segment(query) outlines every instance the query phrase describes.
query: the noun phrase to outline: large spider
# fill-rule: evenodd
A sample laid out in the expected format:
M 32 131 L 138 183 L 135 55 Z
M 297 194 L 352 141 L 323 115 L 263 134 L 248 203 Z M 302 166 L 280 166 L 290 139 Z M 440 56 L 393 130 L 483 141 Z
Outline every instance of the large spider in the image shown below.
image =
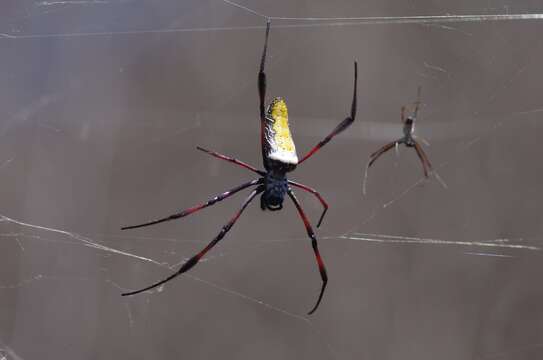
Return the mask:
M 418 87 L 417 96 L 417 100 L 415 103 L 415 108 L 412 115 L 406 117 L 405 112 L 407 106 L 402 106 L 401 111 L 401 120 L 404 125 L 403 130 L 404 136 L 397 140 L 391 142 L 385 145 L 375 152 L 370 155 L 370 160 L 367 166 L 368 169 L 380 156 L 394 147 L 398 147 L 401 143 L 410 148 L 414 148 L 422 164 L 425 177 L 428 178 L 430 170 L 432 172 L 432 166 L 427 156 L 419 142 L 415 140 L 413 134 L 415 129 L 415 125 L 420 103 L 421 87 Z
M 195 266 L 203 256 L 217 244 L 233 226 L 249 203 L 260 193 L 260 205 L 262 210 L 276 211 L 281 209 L 285 196 L 288 195 L 293 202 L 304 224 L 314 252 L 322 281 L 322 285 L 318 299 L 315 305 L 307 314 L 312 314 L 318 307 L 322 299 L 328 279 L 326 269 L 318 248 L 317 239 L 306 215 L 294 194 L 291 186 L 299 188 L 316 196 L 324 208 L 317 225 L 319 227 L 329 206 L 317 191 L 307 186 L 287 179 L 286 174 L 294 170 L 296 166 L 308 159 L 336 135 L 344 130 L 353 123 L 356 114 L 357 86 L 357 62 L 354 63 L 354 89 L 350 115 L 346 118 L 328 135 L 299 160 L 296 152 L 294 143 L 289 129 L 287 108 L 284 100 L 278 97 L 273 99 L 270 105 L 265 110 L 266 76 L 264 70 L 270 26 L 269 20 L 266 29 L 265 42 L 258 75 L 258 89 L 260 101 L 261 142 L 263 162 L 265 171 L 259 170 L 252 166 L 236 159 L 199 147 L 197 149 L 215 157 L 240 166 L 257 174 L 261 177 L 236 187 L 212 198 L 206 202 L 187 209 L 166 217 L 138 225 L 124 227 L 123 230 L 147 226 L 184 217 L 223 200 L 240 191 L 252 186 L 257 186 L 245 200 L 240 208 L 212 241 L 205 248 L 185 262 L 178 271 L 161 281 L 140 290 L 125 293 L 121 295 L 126 296 L 137 294 L 157 287 L 175 278 Z

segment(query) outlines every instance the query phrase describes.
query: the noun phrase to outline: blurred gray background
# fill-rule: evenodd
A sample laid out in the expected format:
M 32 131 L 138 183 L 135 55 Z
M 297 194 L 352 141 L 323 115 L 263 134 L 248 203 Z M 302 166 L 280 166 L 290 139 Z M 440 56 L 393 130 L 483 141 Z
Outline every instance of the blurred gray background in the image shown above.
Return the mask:
M 185 219 L 138 230 L 120 231 L 120 227 L 171 214 L 254 177 L 251 173 L 196 151 L 197 144 L 260 166 L 258 103 L 256 77 L 264 36 L 265 19 L 219 0 L 195 1 L 161 0 L 49 1 L 7 0 L 0 7 L 0 359 L 416 359 L 543 359 L 542 218 L 540 135 L 543 128 L 542 21 L 516 21 L 428 24 L 346 24 L 277 20 L 272 23 L 267 68 L 270 96 L 285 96 L 299 156 L 305 153 L 347 115 L 350 104 L 354 59 L 359 60 L 358 109 L 356 123 L 292 173 L 290 177 L 318 189 L 332 206 L 322 227 L 317 232 L 330 279 L 323 303 L 314 316 L 306 317 L 318 294 L 320 280 L 305 229 L 290 202 L 281 212 L 262 212 L 255 201 L 224 240 L 194 270 L 157 291 L 123 299 L 121 291 L 140 288 L 166 276 L 211 240 L 246 196 L 241 194 Z M 243 5 L 271 17 L 327 17 L 541 13 L 539 1 L 311 1 L 243 1 Z M 422 170 L 414 151 L 404 148 L 384 154 L 367 175 L 367 196 L 361 194 L 368 154 L 401 135 L 400 107 L 414 101 L 418 84 L 423 88 L 417 135 L 430 143 L 426 150 L 443 182 L 435 177 L 421 182 Z M 320 206 L 313 196 L 297 192 L 313 222 L 318 218 Z

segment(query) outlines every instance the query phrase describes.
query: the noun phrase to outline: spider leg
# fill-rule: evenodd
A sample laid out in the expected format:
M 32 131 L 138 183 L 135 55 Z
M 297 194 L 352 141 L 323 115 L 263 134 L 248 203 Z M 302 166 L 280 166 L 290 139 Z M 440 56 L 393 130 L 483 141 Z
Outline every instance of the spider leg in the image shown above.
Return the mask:
M 322 197 L 319 193 L 318 191 L 303 184 L 288 180 L 289 184 L 302 189 L 306 191 L 315 195 L 322 205 L 323 207 L 323 211 L 321 215 L 317 224 L 317 228 L 320 227 L 320 226 L 327 211 L 329 207 L 327 203 Z
M 374 162 L 382 155 L 394 147 L 399 143 L 401 142 L 400 140 L 396 140 L 389 143 L 385 145 L 375 152 L 370 155 L 370 160 L 367 166 L 368 168 L 371 167 Z
M 263 161 L 265 161 L 266 157 L 265 146 L 265 108 L 266 86 L 266 75 L 264 71 L 266 55 L 267 53 L 268 40 L 271 22 L 268 18 L 267 22 L 264 47 L 261 59 L 260 68 L 258 75 L 258 81 L 259 103 L 259 108 L 261 127 L 261 145 Z
M 354 67 L 354 86 L 352 102 L 350 115 L 334 128 L 334 130 L 314 147 L 298 162 L 298 166 L 300 164 L 310 157 L 321 148 L 325 145 L 335 136 L 343 131 L 353 123 L 355 119 L 356 114 L 357 100 L 357 76 L 358 78 L 357 69 L 357 63 L 355 60 Z
M 121 296 L 130 296 L 153 289 L 175 278 L 183 273 L 188 271 L 198 263 L 200 259 L 222 239 L 235 223 L 248 205 L 254 198 L 258 194 L 264 190 L 260 187 L 251 192 L 251 193 L 243 203 L 241 207 L 230 220 L 226 225 L 224 225 L 219 233 L 205 248 L 185 262 L 177 272 L 158 282 L 145 288 L 135 291 L 124 293 Z
M 432 166 L 427 157 L 421 145 L 416 141 L 414 141 L 415 145 L 415 149 L 419 158 L 420 158 L 423 168 L 425 177 L 428 178 L 428 172 L 432 170 Z
M 215 157 L 235 164 L 249 170 L 254 172 L 264 177 L 265 173 L 265 172 L 261 171 L 250 165 L 246 163 L 231 157 L 218 153 L 214 151 L 208 150 L 197 145 L 197 149 L 210 155 Z
M 319 270 L 322 282 L 321 290 L 317 301 L 315 305 L 307 314 L 310 315 L 314 313 L 320 304 L 323 297 L 324 293 L 328 280 L 326 268 L 320 254 L 316 237 L 308 219 L 301 206 L 291 189 L 289 187 L 288 194 L 295 205 L 302 220 L 303 220 L 307 233 L 311 240 L 312 247 L 315 255 Z
M 418 112 L 421 101 L 421 93 L 422 87 L 419 85 L 417 89 L 417 100 L 415 104 L 415 107 L 413 115 L 414 119 L 418 118 L 417 117 Z
M 154 220 L 146 223 L 130 226 L 123 227 L 122 230 L 144 227 L 184 217 L 214 204 L 225 199 L 246 188 L 252 186 L 262 183 L 263 179 L 261 178 L 245 183 L 227 191 L 212 198 L 206 202 L 184 210 L 166 217 Z
M 404 123 L 405 123 L 405 112 L 406 108 L 407 107 L 403 106 L 401 108 L 401 122 Z

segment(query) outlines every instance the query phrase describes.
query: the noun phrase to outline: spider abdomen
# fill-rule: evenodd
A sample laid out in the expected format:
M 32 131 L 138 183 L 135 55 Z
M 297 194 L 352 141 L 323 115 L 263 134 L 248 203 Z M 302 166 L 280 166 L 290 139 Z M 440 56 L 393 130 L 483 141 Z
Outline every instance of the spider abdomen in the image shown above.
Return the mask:
M 298 163 L 298 159 L 293 139 L 290 130 L 288 120 L 288 110 L 285 102 L 282 98 L 276 97 L 270 104 L 267 109 L 265 120 L 264 138 L 265 142 L 264 145 L 267 158 L 272 162 L 279 163 L 288 166 L 289 170 L 293 170 Z
M 410 117 L 408 117 L 405 121 L 403 132 L 404 132 L 404 136 L 409 137 L 414 133 L 415 123 L 414 124 L 414 119 Z

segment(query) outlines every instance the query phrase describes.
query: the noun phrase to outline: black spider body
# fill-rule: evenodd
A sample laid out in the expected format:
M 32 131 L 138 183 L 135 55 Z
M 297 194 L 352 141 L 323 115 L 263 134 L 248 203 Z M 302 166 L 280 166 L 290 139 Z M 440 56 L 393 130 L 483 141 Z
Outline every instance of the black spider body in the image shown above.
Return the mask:
M 294 194 L 292 187 L 296 187 L 315 195 L 324 208 L 316 227 L 321 224 L 328 207 L 326 202 L 317 191 L 307 186 L 287 179 L 287 173 L 293 171 L 296 167 L 315 153 L 335 136 L 351 125 L 355 118 L 356 110 L 357 65 L 355 61 L 354 88 L 350 115 L 346 118 L 326 137 L 315 146 L 299 161 L 288 124 L 288 114 L 285 100 L 275 97 L 265 111 L 266 76 L 264 68 L 270 23 L 268 22 L 266 32 L 266 38 L 258 76 L 258 88 L 260 103 L 261 143 L 264 171 L 231 157 L 198 147 L 198 149 L 215 157 L 240 166 L 259 175 L 257 179 L 247 182 L 220 194 L 203 203 L 164 218 L 137 225 L 125 227 L 122 229 L 134 229 L 184 217 L 203 209 L 227 198 L 244 189 L 256 186 L 228 223 L 224 225 L 218 235 L 203 249 L 182 265 L 179 270 L 163 280 L 140 290 L 124 293 L 123 296 L 134 295 L 160 286 L 192 268 L 222 239 L 235 223 L 248 205 L 257 195 L 261 195 L 261 210 L 277 211 L 282 209 L 286 194 L 292 200 L 311 240 L 311 245 L 316 259 L 322 282 L 321 290 L 317 302 L 309 313 L 313 313 L 321 302 L 328 279 L 326 269 L 318 248 L 317 239 L 308 218 Z
M 289 189 L 286 173 L 280 172 L 267 172 L 264 178 L 264 191 L 261 196 L 261 209 L 264 210 L 269 209 L 267 210 L 274 211 L 281 210 L 284 199 Z

